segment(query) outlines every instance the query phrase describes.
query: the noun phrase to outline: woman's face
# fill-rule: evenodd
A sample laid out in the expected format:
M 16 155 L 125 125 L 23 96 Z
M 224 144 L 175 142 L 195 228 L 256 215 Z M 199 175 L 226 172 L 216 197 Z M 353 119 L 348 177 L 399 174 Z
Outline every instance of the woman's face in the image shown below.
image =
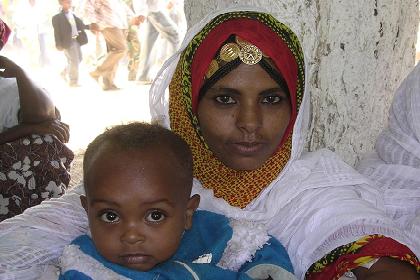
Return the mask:
M 220 161 L 230 168 L 237 170 L 255 170 L 262 166 L 267 159 L 276 151 L 290 119 L 291 107 L 288 96 L 260 65 L 248 65 L 241 63 L 238 67 L 221 79 L 205 93 L 198 105 L 198 118 L 203 136 L 210 149 Z

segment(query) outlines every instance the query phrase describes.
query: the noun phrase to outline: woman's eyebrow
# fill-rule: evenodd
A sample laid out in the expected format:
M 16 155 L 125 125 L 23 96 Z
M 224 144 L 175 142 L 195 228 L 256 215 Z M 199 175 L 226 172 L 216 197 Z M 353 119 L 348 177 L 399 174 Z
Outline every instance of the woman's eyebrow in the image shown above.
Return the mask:
M 237 90 L 233 88 L 221 87 L 213 87 L 208 90 L 209 91 L 216 93 L 232 94 L 236 95 L 240 95 L 240 92 Z
M 275 88 L 270 88 L 262 91 L 259 95 L 263 96 L 268 95 L 274 93 L 282 93 L 286 94 L 286 93 L 281 87 L 277 87 Z

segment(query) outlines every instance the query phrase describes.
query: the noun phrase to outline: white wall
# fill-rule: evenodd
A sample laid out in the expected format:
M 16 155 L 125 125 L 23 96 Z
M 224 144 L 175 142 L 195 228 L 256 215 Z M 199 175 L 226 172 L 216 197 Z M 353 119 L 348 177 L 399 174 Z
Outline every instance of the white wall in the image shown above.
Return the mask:
M 236 4 L 251 4 L 265 7 L 273 14 L 285 18 L 285 22 L 298 34 L 311 66 L 309 77 L 313 108 L 313 116 L 312 131 L 308 140 L 308 146 L 310 150 L 326 147 L 336 151 L 350 164 L 354 164 L 364 152 L 373 150 L 375 137 L 386 124 L 388 109 L 395 89 L 414 65 L 416 36 L 419 19 L 418 1 L 372 0 L 259 0 L 244 0 L 240 1 L 214 0 L 201 1 L 195 0 L 185 0 L 185 11 L 188 23 L 192 25 L 210 11 Z

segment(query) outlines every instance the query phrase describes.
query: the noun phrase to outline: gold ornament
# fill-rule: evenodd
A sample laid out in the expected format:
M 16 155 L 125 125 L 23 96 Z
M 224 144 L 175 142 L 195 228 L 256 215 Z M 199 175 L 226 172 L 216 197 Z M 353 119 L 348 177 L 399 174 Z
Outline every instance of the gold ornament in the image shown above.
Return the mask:
M 241 45 L 241 50 L 239 54 L 239 57 L 242 62 L 248 65 L 254 65 L 258 63 L 262 58 L 262 52 L 259 48 L 254 45 L 248 43 L 246 44 Z
M 232 61 L 238 57 L 240 52 L 240 49 L 238 45 L 234 43 L 227 43 L 221 48 L 220 53 L 220 59 L 226 62 L 228 62 Z
M 217 61 L 213 59 L 210 64 L 205 76 L 207 77 L 205 78 L 210 78 L 219 68 L 218 62 Z
M 214 75 L 222 66 L 238 58 L 244 63 L 248 65 L 253 65 L 257 64 L 261 60 L 263 56 L 268 58 L 258 47 L 236 36 L 235 39 L 236 43 L 232 42 L 227 43 L 221 47 L 219 55 L 212 60 L 205 75 L 204 79 L 208 79 Z

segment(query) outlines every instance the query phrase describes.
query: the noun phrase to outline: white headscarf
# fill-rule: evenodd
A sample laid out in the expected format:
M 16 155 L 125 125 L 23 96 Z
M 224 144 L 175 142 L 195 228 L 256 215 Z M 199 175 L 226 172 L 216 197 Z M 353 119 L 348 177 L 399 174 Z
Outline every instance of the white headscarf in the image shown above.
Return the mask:
M 389 126 L 378 137 L 376 145 L 376 149 L 381 159 L 390 164 L 398 164 L 411 166 L 420 169 L 420 64 L 418 64 L 406 78 L 396 92 L 394 98 L 389 114 Z
M 237 208 L 229 205 L 225 200 L 214 197 L 212 190 L 203 188 L 198 180 L 194 181 L 193 192 L 200 194 L 201 198 L 200 208 L 223 214 L 234 219 L 249 221 L 265 225 L 271 234 L 278 238 L 287 249 L 292 261 L 297 276 L 303 280 L 306 271 L 312 264 L 337 247 L 349 243 L 369 234 L 382 234 L 392 238 L 404 244 L 410 244 L 408 239 L 384 213 L 383 198 L 378 189 L 370 184 L 368 180 L 342 161 L 330 151 L 322 150 L 312 153 L 303 153 L 306 136 L 311 118 L 310 113 L 310 92 L 306 89 L 294 127 L 293 134 L 291 159 L 275 181 L 262 191 L 260 195 L 244 209 Z M 162 123 L 170 128 L 168 111 L 167 90 L 181 53 L 195 35 L 209 22 L 219 14 L 240 10 L 265 12 L 261 8 L 238 6 L 233 7 L 210 14 L 188 31 L 179 51 L 166 62 L 157 76 L 150 90 L 150 104 L 152 120 Z M 306 61 L 306 73 L 309 73 L 309 65 Z
M 376 154 L 372 154 L 366 157 L 358 166 L 359 171 L 366 175 L 378 185 L 382 190 L 384 194 L 386 211 L 388 215 L 398 222 L 399 225 L 407 230 L 417 243 L 416 247 L 418 252 L 420 249 L 420 64 L 418 64 L 406 78 L 397 90 L 389 112 L 389 122 L 388 126 L 378 137 L 376 144 Z

